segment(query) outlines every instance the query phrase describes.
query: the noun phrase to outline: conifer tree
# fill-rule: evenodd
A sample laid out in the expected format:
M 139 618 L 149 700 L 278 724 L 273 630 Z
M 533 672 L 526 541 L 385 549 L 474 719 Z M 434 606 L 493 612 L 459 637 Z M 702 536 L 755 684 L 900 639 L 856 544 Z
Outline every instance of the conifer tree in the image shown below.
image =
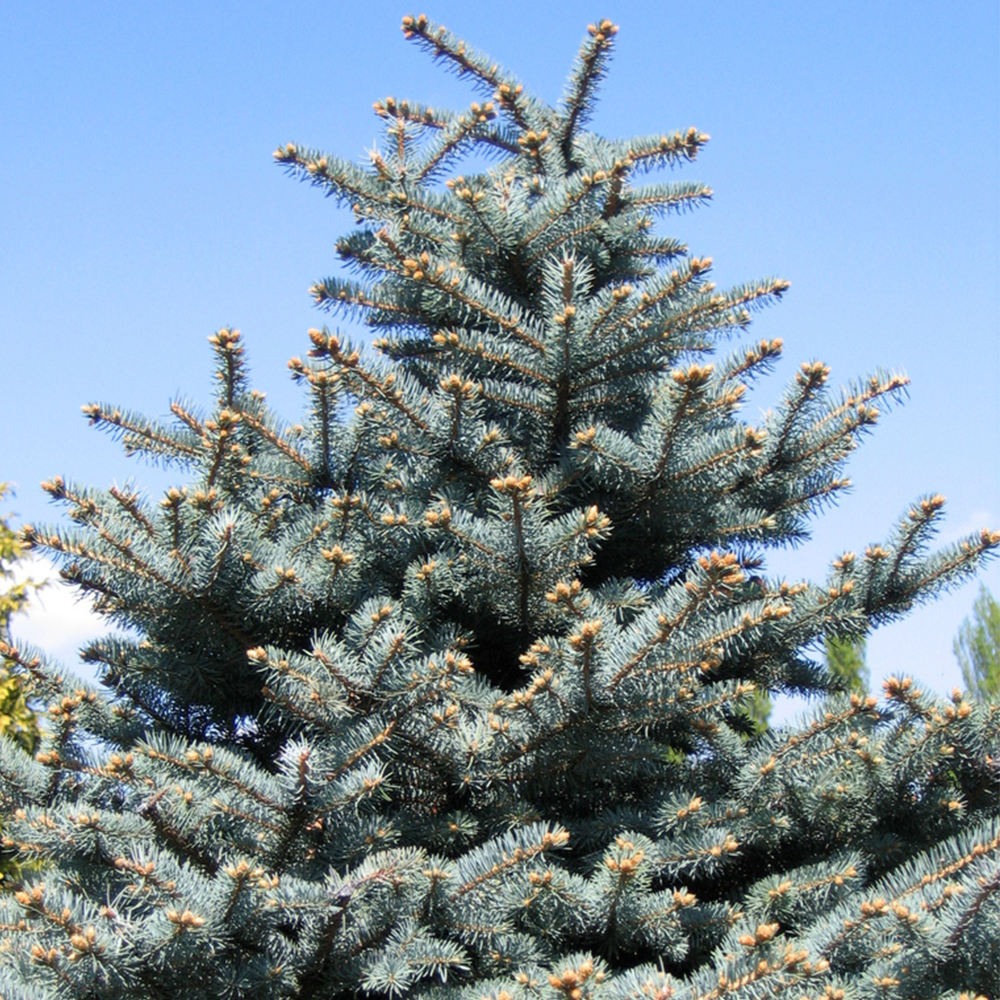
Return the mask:
M 126 637 L 100 638 L 84 654 L 102 673 L 100 692 L 28 647 L 7 650 L 45 689 L 50 732 L 34 760 L 3 750 L 0 773 L 17 807 L 6 831 L 12 847 L 51 864 L 1 901 L 0 997 L 485 998 L 492 1000 L 936 997 L 998 995 L 1000 710 L 961 697 L 941 704 L 901 677 L 888 682 L 885 700 L 844 693 L 795 727 L 748 734 L 744 708 L 756 691 L 829 692 L 833 679 L 811 654 L 827 636 L 857 637 L 970 574 L 1000 541 L 990 530 L 935 552 L 929 550 L 944 499 L 918 498 L 885 541 L 839 555 L 823 584 L 766 578 L 768 550 L 807 537 L 810 519 L 845 488 L 844 460 L 907 381 L 883 371 L 836 391 L 822 361 L 804 362 L 780 405 L 757 425 L 740 417 L 751 386 L 780 355 L 780 341 L 742 338 L 754 311 L 785 293 L 787 281 L 769 277 L 723 291 L 711 283 L 711 261 L 654 229 L 655 220 L 710 198 L 704 183 L 647 181 L 647 173 L 692 162 L 709 138 L 696 129 L 611 140 L 586 131 L 617 28 L 608 20 L 591 25 L 558 106 L 530 94 L 509 72 L 422 16 L 404 18 L 405 36 L 474 84 L 477 100 L 457 114 L 389 97 L 374 105 L 387 137 L 367 168 L 295 143 L 278 148 L 278 163 L 353 208 L 359 225 L 337 248 L 348 271 L 313 285 L 319 306 L 366 323 L 376 336 L 371 353 L 334 328 L 310 330 L 310 352 L 289 362 L 309 401 L 305 420 L 288 428 L 249 383 L 240 333 L 227 328 L 212 336 L 217 396 L 208 411 L 178 399 L 167 424 L 100 402 L 85 413 L 133 452 L 186 471 L 186 481 L 152 503 L 131 487 L 98 490 L 54 479 L 45 488 L 68 508 L 75 527 L 25 527 L 25 541 L 48 554 Z M 461 173 L 462 157 L 478 150 L 495 156 L 492 170 Z

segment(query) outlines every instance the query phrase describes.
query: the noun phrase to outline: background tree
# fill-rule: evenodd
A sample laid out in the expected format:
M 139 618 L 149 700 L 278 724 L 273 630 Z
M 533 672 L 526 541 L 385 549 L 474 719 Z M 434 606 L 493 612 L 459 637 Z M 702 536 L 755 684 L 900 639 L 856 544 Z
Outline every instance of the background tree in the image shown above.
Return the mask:
M 965 619 L 952 645 L 968 691 L 979 700 L 1000 700 L 1000 605 L 986 586 L 982 584 L 971 615 Z
M 26 676 L 12 671 L 8 661 L 4 660 L 0 662 L 0 734 L 12 739 L 29 751 L 33 749 L 38 738 L 38 722 L 34 711 L 27 705 Z M 14 582 L 14 566 L 23 554 L 22 544 L 9 525 L 7 516 L 0 516 L 0 617 L 0 637 L 9 638 L 10 617 L 24 608 L 33 589 L 39 585 L 30 579 Z M 0 500 L 11 493 L 8 484 L 0 484 Z
M 870 675 L 866 658 L 866 642 L 864 638 L 856 639 L 847 639 L 828 636 L 824 640 L 824 645 L 826 665 L 831 674 L 842 681 L 846 690 L 866 695 L 870 688 Z
M 404 34 L 482 91 L 458 114 L 388 97 L 374 105 L 386 134 L 369 167 L 290 143 L 274 154 L 288 171 L 352 206 L 359 225 L 337 245 L 348 271 L 312 286 L 317 304 L 367 322 L 377 336 L 371 357 L 334 329 L 311 329 L 309 354 L 288 363 L 310 402 L 304 421 L 288 425 L 250 385 L 238 331 L 214 334 L 216 397 L 210 409 L 175 400 L 170 424 L 95 402 L 84 412 L 134 452 L 184 469 L 189 480 L 152 503 L 130 489 L 93 490 L 55 478 L 44 487 L 71 512 L 72 528 L 24 527 L 26 543 L 51 555 L 122 633 L 94 641 L 85 656 L 101 670 L 103 694 L 30 649 L 6 647 L 44 692 L 51 727 L 33 760 L 0 747 L 0 775 L 16 804 L 9 844 L 55 866 L 0 902 L 0 995 L 39 997 L 398 997 L 581 1000 L 592 998 L 933 997 L 998 992 L 1000 718 L 991 706 L 928 698 L 902 677 L 888 682 L 886 704 L 854 693 L 827 701 L 800 727 L 749 734 L 742 711 L 755 691 L 831 693 L 833 678 L 809 655 L 827 635 L 860 635 L 971 573 L 1000 542 L 989 529 L 933 554 L 927 551 L 944 503 L 938 494 L 915 500 L 884 543 L 838 556 L 822 585 L 765 578 L 767 552 L 807 537 L 810 519 L 844 488 L 843 463 L 906 380 L 881 372 L 835 391 L 823 362 L 805 361 L 777 407 L 753 424 L 740 416 L 752 386 L 781 352 L 781 342 L 743 338 L 753 310 L 782 296 L 788 282 L 768 277 L 723 291 L 710 280 L 711 262 L 654 229 L 655 218 L 702 203 L 712 192 L 701 182 L 644 183 L 646 173 L 691 162 L 708 138 L 696 129 L 611 141 L 585 130 L 617 28 L 608 20 L 590 26 L 559 107 L 536 99 L 507 71 L 422 16 L 404 18 Z M 462 173 L 462 156 L 492 155 L 493 170 Z
M 28 702 L 27 674 L 12 670 L 9 659 L 0 658 L 0 736 L 11 739 L 26 751 L 33 752 L 39 738 L 38 717 Z M 14 566 L 22 554 L 22 547 L 15 532 L 10 528 L 7 517 L 0 518 L 0 592 L 0 639 L 8 640 L 11 616 L 24 608 L 31 590 L 38 585 L 29 579 L 16 583 L 11 582 L 14 575 Z M 10 852 L 0 850 L 0 889 L 4 882 L 19 878 L 19 869 Z M 8 495 L 10 490 L 7 484 L 0 484 L 0 500 Z M 6 814 L 6 802 L 0 801 Z

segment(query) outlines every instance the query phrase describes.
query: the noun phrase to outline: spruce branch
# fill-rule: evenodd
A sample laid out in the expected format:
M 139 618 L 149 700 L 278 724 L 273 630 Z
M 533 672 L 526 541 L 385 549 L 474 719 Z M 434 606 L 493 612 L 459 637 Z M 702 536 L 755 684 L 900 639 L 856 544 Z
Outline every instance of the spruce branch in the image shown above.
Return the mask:
M 596 88 L 606 72 L 613 44 L 612 40 L 618 29 L 611 21 L 604 19 L 598 25 L 592 24 L 588 26 L 589 38 L 584 41 L 578 54 L 575 71 L 571 74 L 562 103 L 562 112 L 558 130 L 559 144 L 563 159 L 568 164 L 573 163 L 573 150 L 577 129 L 588 121 L 595 103 Z

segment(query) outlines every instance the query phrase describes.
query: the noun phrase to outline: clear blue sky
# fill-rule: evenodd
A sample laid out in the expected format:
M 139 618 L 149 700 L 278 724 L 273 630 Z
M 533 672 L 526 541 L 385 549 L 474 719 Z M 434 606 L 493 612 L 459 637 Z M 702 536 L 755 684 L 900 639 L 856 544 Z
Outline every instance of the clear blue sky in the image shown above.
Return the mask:
M 883 365 L 912 377 L 911 401 L 889 415 L 850 464 L 856 491 L 818 521 L 813 543 L 772 561 L 770 571 L 823 577 L 831 557 L 885 537 L 912 499 L 932 491 L 949 499 L 945 539 L 1000 521 L 1000 340 L 998 14 L 995 0 L 706 2 L 611 0 L 603 9 L 576 2 L 475 4 L 447 1 L 425 7 L 426 13 L 501 61 L 544 97 L 554 102 L 588 20 L 605 15 L 619 22 L 618 51 L 593 128 L 615 137 L 696 126 L 714 138 L 686 177 L 709 182 L 717 194 L 711 207 L 671 220 L 665 228 L 714 260 L 720 285 L 777 273 L 793 283 L 785 302 L 756 320 L 755 335 L 785 338 L 787 362 L 749 405 L 767 407 L 802 360 L 823 357 L 842 381 Z M 174 477 L 125 459 L 113 442 L 88 428 L 78 407 L 103 400 L 161 416 L 176 395 L 209 398 L 209 333 L 226 324 L 244 331 L 257 386 L 293 421 L 301 408 L 284 363 L 306 346 L 305 329 L 323 321 L 312 308 L 307 286 L 334 269 L 334 240 L 351 222 L 317 192 L 286 179 L 270 160 L 278 142 L 296 141 L 360 160 L 379 134 L 370 102 L 390 94 L 455 107 L 473 100 L 473 93 L 401 38 L 400 16 L 420 11 L 387 3 L 65 2 L 6 0 L 0 50 L 0 121 L 7 151 L 0 166 L 0 334 L 3 346 L 4 433 L 0 453 L 0 478 L 19 485 L 14 508 L 24 522 L 56 519 L 37 483 L 53 475 L 102 486 L 131 477 L 156 493 Z M 873 676 L 904 670 L 941 689 L 956 683 L 950 640 L 976 595 L 972 584 L 875 636 L 869 650 Z M 58 648 L 81 641 L 50 597 L 48 621 L 35 617 L 32 635 Z M 983 578 L 1000 594 L 997 564 Z

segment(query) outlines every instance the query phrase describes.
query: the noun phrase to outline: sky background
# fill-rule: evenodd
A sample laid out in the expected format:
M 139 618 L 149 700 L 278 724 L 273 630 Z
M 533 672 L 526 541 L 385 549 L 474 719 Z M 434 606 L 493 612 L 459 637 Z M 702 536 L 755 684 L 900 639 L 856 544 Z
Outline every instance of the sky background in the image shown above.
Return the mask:
M 719 285 L 779 274 L 793 285 L 782 304 L 756 318 L 753 336 L 785 338 L 785 360 L 748 403 L 747 418 L 775 403 L 802 360 L 825 359 L 837 384 L 884 366 L 911 377 L 910 400 L 888 415 L 848 466 L 856 490 L 817 520 L 812 542 L 770 558 L 768 575 L 823 578 L 832 557 L 885 538 L 914 499 L 937 491 L 949 498 L 942 543 L 1000 521 L 1000 229 L 1000 44 L 995 0 L 711 2 L 610 0 L 601 9 L 575 2 L 472 4 L 447 1 L 423 10 L 505 65 L 546 100 L 555 102 L 589 20 L 607 16 L 620 25 L 616 55 L 592 129 L 615 138 L 695 126 L 714 138 L 682 177 L 708 182 L 716 192 L 711 206 L 660 224 L 700 256 L 712 255 Z M 159 418 L 178 395 L 208 402 L 211 390 L 210 333 L 229 324 L 243 331 L 256 387 L 293 423 L 303 407 L 284 362 L 308 348 L 307 327 L 335 321 L 315 312 L 307 288 L 335 270 L 334 240 L 351 226 L 350 217 L 314 190 L 285 178 L 270 157 L 276 144 L 294 141 L 361 161 L 380 135 L 370 103 L 389 94 L 460 109 L 478 96 L 401 37 L 400 17 L 421 10 L 387 3 L 65 2 L 6 0 L 0 42 L 0 126 L 8 148 L 0 164 L 0 317 L 4 426 L 0 451 L 0 480 L 16 483 L 12 524 L 59 521 L 37 484 L 54 475 L 101 487 L 132 480 L 156 498 L 181 476 L 128 460 L 113 441 L 89 428 L 79 406 L 109 401 Z M 942 692 L 961 682 L 950 642 L 977 595 L 972 582 L 872 636 L 868 651 L 874 683 L 901 671 Z M 44 592 L 13 632 L 67 660 L 104 627 L 57 585 Z M 1000 596 L 1000 567 L 994 562 L 981 578 Z

